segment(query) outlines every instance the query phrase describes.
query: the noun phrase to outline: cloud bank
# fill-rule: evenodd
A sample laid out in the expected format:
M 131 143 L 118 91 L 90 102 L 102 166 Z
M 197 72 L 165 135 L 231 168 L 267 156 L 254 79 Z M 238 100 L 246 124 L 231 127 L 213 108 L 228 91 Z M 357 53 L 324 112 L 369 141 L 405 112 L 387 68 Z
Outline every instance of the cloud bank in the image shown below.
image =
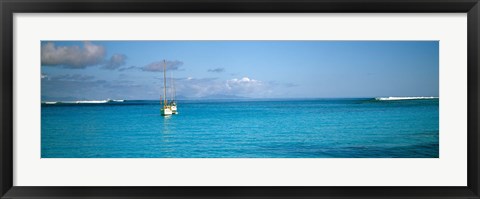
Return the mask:
M 269 95 L 273 86 L 271 84 L 250 78 L 249 77 L 237 78 L 226 80 L 222 80 L 215 78 L 190 78 L 179 78 L 175 79 L 175 83 L 177 94 L 183 96 L 191 98 L 221 97 L 229 96 L 240 97 L 264 97 Z
M 109 80 L 98 79 L 94 76 L 90 75 L 76 74 L 66 74 L 56 75 L 42 74 L 42 100 L 59 100 L 63 99 L 76 100 L 88 100 L 117 99 L 159 99 L 163 92 L 163 78 L 154 78 L 153 81 L 144 79 L 140 80 L 127 74 L 119 74 L 117 79 Z M 196 78 L 188 77 L 186 78 L 175 78 L 174 80 L 177 97 L 179 99 L 207 99 L 246 98 L 262 98 L 275 96 L 277 88 L 288 86 L 282 84 L 262 81 L 248 77 L 228 79 L 210 78 Z M 170 87 L 170 81 L 167 81 L 168 87 Z M 171 91 L 169 90 L 169 96 Z
M 44 73 L 41 80 L 42 94 L 42 100 L 48 101 L 65 100 L 93 100 L 116 99 L 158 99 L 159 92 L 151 92 L 152 90 L 159 89 L 159 86 L 153 88 L 153 85 L 145 84 L 139 84 L 138 82 L 130 80 L 106 80 L 98 79 L 91 75 L 67 74 L 48 76 Z

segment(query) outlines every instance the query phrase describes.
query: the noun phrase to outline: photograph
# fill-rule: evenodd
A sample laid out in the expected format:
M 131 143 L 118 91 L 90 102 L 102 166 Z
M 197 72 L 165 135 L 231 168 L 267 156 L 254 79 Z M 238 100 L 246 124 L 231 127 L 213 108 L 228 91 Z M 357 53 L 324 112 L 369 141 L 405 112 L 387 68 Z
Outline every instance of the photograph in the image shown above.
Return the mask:
M 0 0 L 2 35 L 0 110 L 2 114 L 0 145 L 0 198 L 283 198 L 480 198 L 479 144 L 480 60 L 480 0 L 415 0 L 411 1 L 383 0 L 334 1 L 316 0 L 301 1 L 287 0 L 246 1 L 94 0 L 85 1 L 49 0 L 24 1 Z
M 41 105 L 41 158 L 439 158 L 439 40 L 216 40 L 42 40 L 40 54 L 41 95 L 37 99 Z

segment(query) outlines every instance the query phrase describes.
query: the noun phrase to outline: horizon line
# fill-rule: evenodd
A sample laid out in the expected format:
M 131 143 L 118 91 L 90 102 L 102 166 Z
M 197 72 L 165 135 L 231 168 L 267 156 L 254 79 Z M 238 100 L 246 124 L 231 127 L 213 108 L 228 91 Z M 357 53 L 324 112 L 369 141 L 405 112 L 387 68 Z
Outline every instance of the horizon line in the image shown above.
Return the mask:
M 439 96 L 378 96 L 374 97 L 286 97 L 264 98 L 252 98 L 248 97 L 228 98 L 204 98 L 198 97 L 200 98 L 186 98 L 174 99 L 177 100 L 259 100 L 280 99 L 364 99 L 373 98 L 371 99 L 378 98 L 439 98 Z M 86 99 L 64 100 L 41 100 L 42 102 L 61 101 L 93 101 L 114 100 L 123 100 L 130 101 L 134 100 L 155 101 L 160 101 L 163 99 L 124 99 L 112 98 L 109 98 L 105 99 Z

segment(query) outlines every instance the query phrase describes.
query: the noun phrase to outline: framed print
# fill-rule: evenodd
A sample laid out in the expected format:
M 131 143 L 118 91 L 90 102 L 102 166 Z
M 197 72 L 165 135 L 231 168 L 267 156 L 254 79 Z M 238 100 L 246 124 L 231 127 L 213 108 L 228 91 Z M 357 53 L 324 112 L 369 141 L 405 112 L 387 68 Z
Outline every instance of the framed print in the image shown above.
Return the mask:
M 103 1 L 2 1 L 1 110 L 1 198 L 118 198 L 212 198 L 301 198 L 418 197 L 479 198 L 478 173 L 478 88 L 479 6 L 477 0 L 457 1 L 442 0 L 402 2 L 396 1 L 255 1 Z

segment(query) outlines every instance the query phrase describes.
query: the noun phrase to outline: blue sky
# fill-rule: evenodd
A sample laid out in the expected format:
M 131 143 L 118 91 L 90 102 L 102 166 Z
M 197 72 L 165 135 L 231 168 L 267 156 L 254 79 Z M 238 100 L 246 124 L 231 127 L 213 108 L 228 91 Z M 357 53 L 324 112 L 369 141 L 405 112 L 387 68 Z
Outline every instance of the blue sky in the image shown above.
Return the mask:
M 338 98 L 361 97 L 416 96 L 439 96 L 439 41 L 42 41 L 41 58 L 42 100 L 89 100 L 112 99 L 160 99 L 163 87 L 162 60 L 167 60 L 168 76 L 173 75 L 177 95 L 181 98 L 195 99 L 200 98 L 234 98 L 238 97 L 259 98 Z

